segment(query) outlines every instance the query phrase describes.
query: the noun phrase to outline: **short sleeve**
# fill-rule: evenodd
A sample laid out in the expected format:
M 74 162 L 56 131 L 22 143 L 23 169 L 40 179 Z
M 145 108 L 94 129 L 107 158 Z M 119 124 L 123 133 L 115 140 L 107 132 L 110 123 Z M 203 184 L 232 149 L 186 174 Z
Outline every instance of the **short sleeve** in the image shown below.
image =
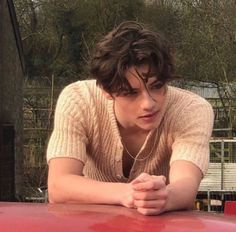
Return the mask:
M 47 151 L 47 163 L 51 158 L 65 157 L 74 158 L 86 163 L 87 156 L 86 153 L 86 147 L 88 140 L 86 134 L 86 121 L 87 109 L 84 102 L 78 87 L 75 83 L 68 86 L 63 90 L 58 99 L 56 106 L 54 120 L 54 127 L 48 144 Z
M 205 176 L 208 168 L 209 162 L 209 142 L 212 131 L 213 126 L 214 116 L 212 108 L 210 104 L 203 99 L 199 101 L 193 102 L 184 108 L 178 116 L 176 120 L 175 127 L 175 137 L 174 141 L 172 145 L 172 154 L 170 164 L 174 161 L 179 160 L 184 160 L 189 161 L 197 165 Z

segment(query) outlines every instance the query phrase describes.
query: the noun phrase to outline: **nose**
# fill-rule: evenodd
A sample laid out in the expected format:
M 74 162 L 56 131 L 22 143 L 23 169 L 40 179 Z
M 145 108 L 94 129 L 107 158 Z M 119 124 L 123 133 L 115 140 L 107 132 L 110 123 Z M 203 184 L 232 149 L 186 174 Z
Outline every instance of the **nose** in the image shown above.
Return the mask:
M 142 94 L 141 105 L 142 110 L 147 112 L 151 112 L 155 109 L 155 105 L 157 104 L 156 100 L 146 91 L 145 90 Z

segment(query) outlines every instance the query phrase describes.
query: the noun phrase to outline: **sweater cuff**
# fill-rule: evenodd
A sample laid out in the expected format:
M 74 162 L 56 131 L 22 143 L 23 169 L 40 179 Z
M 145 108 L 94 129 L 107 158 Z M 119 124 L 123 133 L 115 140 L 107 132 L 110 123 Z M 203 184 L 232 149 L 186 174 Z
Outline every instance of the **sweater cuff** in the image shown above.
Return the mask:
M 85 164 L 87 160 L 87 158 L 86 147 L 84 143 L 80 141 L 77 141 L 76 144 L 69 146 L 70 145 L 64 146 L 60 144 L 61 143 L 51 145 L 51 147 L 49 144 L 47 151 L 47 163 L 49 163 L 50 159 L 55 158 L 72 158 L 77 159 L 84 163 Z
M 170 166 L 171 164 L 171 163 L 177 160 L 182 160 L 191 162 L 197 166 L 202 172 L 204 177 L 208 169 L 209 163 L 209 147 L 206 147 L 199 150 L 192 148 L 193 149 L 188 149 L 185 147 L 178 147 L 173 153 L 170 162 Z

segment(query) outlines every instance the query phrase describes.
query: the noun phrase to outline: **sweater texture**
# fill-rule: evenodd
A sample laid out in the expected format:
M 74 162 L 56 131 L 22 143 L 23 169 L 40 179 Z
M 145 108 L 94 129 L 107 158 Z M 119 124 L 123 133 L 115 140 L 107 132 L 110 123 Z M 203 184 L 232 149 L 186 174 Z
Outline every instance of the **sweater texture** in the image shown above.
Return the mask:
M 101 90 L 96 84 L 96 80 L 87 80 L 73 83 L 64 88 L 58 99 L 55 112 L 54 128 L 48 144 L 47 153 L 47 162 L 54 158 L 66 157 L 80 160 L 84 164 L 83 175 L 95 180 L 107 182 L 129 182 L 136 178 L 140 173 L 145 172 L 151 175 L 163 175 L 167 177 L 167 183 L 170 166 L 175 160 L 183 160 L 191 162 L 201 169 L 203 176 L 207 171 L 209 160 L 209 141 L 212 131 L 214 117 L 212 107 L 206 100 L 191 92 L 170 86 L 167 87 L 167 95 L 163 106 L 160 113 L 156 129 L 150 131 L 138 155 L 138 159 L 134 161 L 129 177 L 125 177 L 123 173 L 122 162 L 122 158 L 124 150 L 116 119 L 114 112 L 114 101 L 104 97 Z

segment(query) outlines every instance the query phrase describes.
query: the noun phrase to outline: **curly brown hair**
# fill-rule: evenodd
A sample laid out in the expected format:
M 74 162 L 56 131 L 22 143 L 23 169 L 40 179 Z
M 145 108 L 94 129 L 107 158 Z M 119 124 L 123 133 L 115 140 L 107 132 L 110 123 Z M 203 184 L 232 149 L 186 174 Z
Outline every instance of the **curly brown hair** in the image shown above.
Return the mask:
M 91 59 L 90 70 L 91 75 L 97 80 L 97 84 L 101 86 L 105 91 L 111 94 L 115 93 L 119 94 L 124 91 L 131 90 L 131 87 L 125 76 L 125 71 L 132 66 L 138 66 L 142 64 L 148 64 L 150 72 L 155 75 L 158 79 L 164 83 L 170 80 L 174 79 L 174 66 L 173 57 L 169 43 L 158 33 L 145 28 L 144 26 L 137 22 L 131 21 L 126 21 L 121 24 L 110 32 L 96 45 L 94 53 Z

